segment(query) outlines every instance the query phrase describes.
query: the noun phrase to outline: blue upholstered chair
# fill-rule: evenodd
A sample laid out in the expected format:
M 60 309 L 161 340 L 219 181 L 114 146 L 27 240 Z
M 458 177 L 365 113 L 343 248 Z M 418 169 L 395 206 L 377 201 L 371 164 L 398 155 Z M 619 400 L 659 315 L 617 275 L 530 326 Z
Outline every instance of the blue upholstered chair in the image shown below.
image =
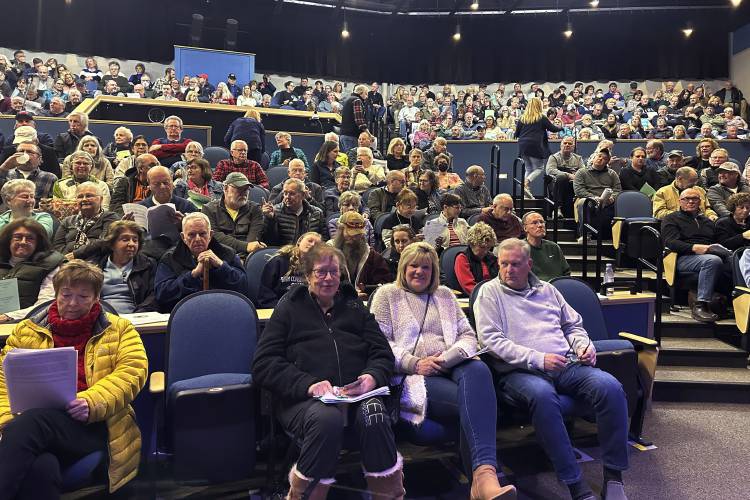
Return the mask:
M 164 371 L 151 374 L 150 391 L 163 396 L 157 409 L 161 409 L 160 427 L 158 431 L 158 444 L 154 443 L 151 448 L 152 456 L 166 455 L 171 458 L 175 479 L 181 481 L 223 482 L 244 479 L 252 474 L 255 464 L 255 399 L 250 370 L 255 352 L 258 320 L 255 308 L 247 297 L 236 292 L 224 290 L 211 290 L 195 293 L 181 300 L 172 311 L 167 329 L 167 357 Z

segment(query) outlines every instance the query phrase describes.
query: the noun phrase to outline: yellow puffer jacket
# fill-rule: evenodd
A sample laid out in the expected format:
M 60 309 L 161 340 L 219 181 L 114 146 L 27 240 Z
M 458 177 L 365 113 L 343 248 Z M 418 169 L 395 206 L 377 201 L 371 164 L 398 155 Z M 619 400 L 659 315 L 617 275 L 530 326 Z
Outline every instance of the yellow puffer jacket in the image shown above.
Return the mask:
M 106 421 L 109 436 L 108 443 L 109 461 L 108 468 L 110 492 L 115 491 L 136 476 L 140 458 L 141 436 L 135 421 L 135 414 L 130 404 L 144 385 L 148 374 L 148 364 L 145 350 L 140 336 L 129 321 L 114 315 L 102 312 L 94 327 L 94 334 L 85 347 L 86 378 L 88 389 L 78 393 L 76 397 L 86 399 L 89 407 L 89 422 Z M 0 429 L 12 419 L 2 366 L 2 361 L 7 353 L 14 348 L 40 349 L 53 347 L 53 339 L 49 328 L 47 311 L 43 310 L 39 315 L 21 322 L 17 325 L 0 354 Z
M 658 219 L 663 219 L 667 214 L 680 210 L 679 199 L 679 192 L 674 182 L 659 189 L 654 195 L 652 199 L 653 209 L 653 216 Z M 699 192 L 701 200 L 700 203 L 700 212 L 705 215 L 714 222 L 719 217 L 710 206 L 704 189 L 699 186 L 692 187 Z

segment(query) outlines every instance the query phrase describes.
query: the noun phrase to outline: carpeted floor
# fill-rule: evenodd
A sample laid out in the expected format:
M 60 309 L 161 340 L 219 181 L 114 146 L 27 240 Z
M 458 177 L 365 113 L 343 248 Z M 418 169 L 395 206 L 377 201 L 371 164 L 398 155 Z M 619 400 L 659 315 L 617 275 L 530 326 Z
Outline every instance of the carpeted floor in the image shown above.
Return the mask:
M 647 416 L 646 435 L 659 448 L 643 452 L 631 448 L 631 469 L 625 474 L 626 490 L 630 500 L 688 500 L 707 499 L 742 500 L 750 498 L 747 475 L 750 440 L 750 407 L 743 405 L 656 403 Z M 522 445 L 499 450 L 507 478 L 519 488 L 519 500 L 568 499 L 567 488 L 559 483 L 543 453 L 534 443 L 530 428 L 513 430 Z M 468 487 L 460 481 L 456 470 L 447 459 L 413 460 L 405 469 L 408 498 L 450 500 L 468 498 Z M 249 491 L 258 481 L 207 487 L 191 487 L 159 480 L 157 498 L 207 498 L 238 499 L 251 497 Z M 575 441 L 583 456 L 581 466 L 586 479 L 598 495 L 601 488 L 601 465 L 595 439 L 590 436 L 592 428 L 585 424 L 575 426 L 575 435 L 590 435 Z M 338 477 L 339 483 L 329 496 L 331 500 L 363 498 L 359 490 L 364 485 L 356 466 L 351 466 Z M 142 477 L 129 490 L 125 498 L 152 498 L 148 482 Z M 90 489 L 65 498 L 99 498 L 101 490 Z

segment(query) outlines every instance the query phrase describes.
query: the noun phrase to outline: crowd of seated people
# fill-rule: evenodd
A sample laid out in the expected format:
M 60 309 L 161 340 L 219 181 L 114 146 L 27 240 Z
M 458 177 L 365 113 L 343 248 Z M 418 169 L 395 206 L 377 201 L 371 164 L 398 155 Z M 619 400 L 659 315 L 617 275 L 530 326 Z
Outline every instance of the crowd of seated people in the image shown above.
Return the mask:
M 325 489 L 334 473 L 340 436 L 329 412 L 311 398 L 338 385 L 355 394 L 384 383 L 396 372 L 429 395 L 403 406 L 405 419 L 451 419 L 478 437 L 471 452 L 477 498 L 494 498 L 512 490 L 499 487 L 485 440 L 495 425 L 493 412 L 478 412 L 469 398 L 451 415 L 439 410 L 464 385 L 473 391 L 522 390 L 536 425 L 545 426 L 545 445 L 560 479 L 570 487 L 572 498 L 590 498 L 555 413 L 537 399 L 549 396 L 532 376 L 492 378 L 482 362 L 445 368 L 457 355 L 473 353 L 478 336 L 496 358 L 518 368 L 560 374 L 553 390 L 567 390 L 584 376 L 598 389 L 586 396 L 596 408 L 615 407 L 600 423 L 606 429 L 605 498 L 624 498 L 621 473 L 626 467 L 623 403 L 611 380 L 592 368 L 596 356 L 577 315 L 544 281 L 571 273 L 560 246 L 546 239 L 545 217 L 533 211 L 517 217 L 509 194 L 490 197 L 483 166 L 471 165 L 463 178 L 450 170 L 454 160 L 444 137 L 416 128 L 417 143 L 395 138 L 383 156 L 365 130 L 349 145 L 329 136 L 311 165 L 286 133 L 278 133 L 274 164 L 287 166 L 288 179 L 272 187 L 245 139 L 231 139 L 230 156 L 211 173 L 200 144 L 182 137 L 182 119 L 173 115 L 164 120 L 165 137 L 149 142 L 120 127 L 106 146 L 89 132 L 85 115 L 68 114 L 69 130 L 49 142 L 60 176 L 43 168 L 42 135 L 28 124 L 17 127 L 12 149 L 0 165 L 3 200 L 7 210 L 0 217 L 0 269 L 4 277 L 24 277 L 22 309 L 0 316 L 6 322 L 21 320 L 30 308 L 56 297 L 56 276 L 64 266 L 84 258 L 99 269 L 90 286 L 119 313 L 155 310 L 169 312 L 179 300 L 205 287 L 247 293 L 249 280 L 260 281 L 259 306 L 276 308 L 254 360 L 258 382 L 286 396 L 281 420 L 285 428 L 304 437 L 303 451 L 291 475 L 292 495 L 309 487 Z M 620 192 L 651 186 L 655 216 L 662 219 L 666 245 L 680 254 L 679 269 L 702 273 L 693 314 L 703 322 L 717 319 L 707 308 L 727 262 L 703 248 L 718 242 L 732 249 L 744 246 L 748 209 L 746 178 L 712 138 L 702 139 L 693 158 L 677 150 L 667 153 L 655 131 L 646 148 L 635 147 L 629 159 L 615 167 L 610 143 L 603 143 L 588 160 L 574 153 L 572 137 L 563 128 L 560 150 L 545 161 L 562 211 L 573 214 L 576 200 L 594 197 L 603 227 L 613 218 L 612 205 Z M 462 116 L 461 137 L 511 137 L 527 99 L 515 90 L 513 97 L 464 94 L 458 106 L 444 88 L 434 123 L 444 126 L 450 116 Z M 557 89 L 547 102 L 592 102 L 590 113 L 576 107 L 571 111 L 606 137 L 615 133 L 615 124 L 642 109 L 610 86 L 611 97 L 579 90 L 575 98 Z M 360 426 L 377 442 L 362 460 L 370 488 L 403 497 L 401 462 L 387 428 Z M 454 269 L 464 294 L 470 294 L 479 281 L 492 280 L 479 296 L 476 334 L 439 281 L 439 254 L 456 245 L 467 245 L 456 257 Z M 368 328 L 369 359 L 357 354 L 347 358 L 345 378 L 324 357 L 311 364 L 305 358 L 327 332 L 324 323 L 341 332 L 352 352 L 360 352 L 364 337 L 349 330 Z M 150 207 L 174 203 L 174 232 L 153 235 L 133 221 L 128 202 Z M 243 90 L 235 83 L 221 87 L 224 102 L 251 103 L 274 93 L 269 82 Z M 415 98 L 407 96 L 398 116 L 434 114 L 427 88 Z M 97 75 L 95 61 L 88 63 L 83 87 L 124 85 L 112 64 L 108 75 Z M 247 276 L 242 261 L 266 246 L 278 247 L 258 276 Z M 534 320 L 523 326 L 500 312 L 533 291 L 534 299 L 525 304 Z M 306 81 L 281 91 L 287 105 L 307 98 Z M 350 303 L 374 292 L 375 321 Z M 169 71 L 148 89 L 157 97 L 172 88 L 174 73 Z M 248 191 L 256 185 L 271 191 L 260 204 L 250 200 Z M 351 418 L 364 418 L 378 413 L 379 400 Z M 425 331 L 425 344 L 411 349 L 421 330 L 420 323 L 436 327 Z M 329 315 L 316 325 L 303 313 L 309 309 Z M 664 129 L 660 122 L 668 111 L 656 111 L 652 130 Z M 376 108 L 387 117 L 396 102 Z M 581 369 L 570 370 L 566 361 L 575 357 Z M 302 424 L 308 419 L 321 422 L 321 428 Z M 725 115 L 726 127 L 742 125 Z M 317 84 L 311 96 L 327 95 Z M 145 83 L 145 70 L 133 88 Z M 437 240 L 421 242 L 429 232 Z M 565 119 L 573 129 L 581 124 Z

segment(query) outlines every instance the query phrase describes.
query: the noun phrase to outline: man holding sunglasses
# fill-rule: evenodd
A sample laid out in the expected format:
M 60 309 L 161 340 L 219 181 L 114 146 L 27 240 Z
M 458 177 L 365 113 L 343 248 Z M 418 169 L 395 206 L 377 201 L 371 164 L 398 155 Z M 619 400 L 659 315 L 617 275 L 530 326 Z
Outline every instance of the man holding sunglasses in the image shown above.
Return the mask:
M 553 285 L 538 279 L 531 271 L 533 264 L 528 243 L 515 238 L 508 238 L 498 246 L 499 276 L 480 287 L 473 307 L 479 339 L 490 351 L 490 364 L 496 373 L 496 389 L 529 411 L 538 439 L 549 457 L 561 482 L 566 484 L 573 500 L 592 500 L 596 498 L 584 480 L 565 426 L 560 405 L 559 394 L 565 394 L 589 404 L 595 411 L 602 456 L 604 485 L 601 498 L 612 500 L 626 500 L 621 471 L 628 469 L 628 418 L 625 394 L 619 381 L 610 374 L 595 367 L 596 351 L 583 325 L 582 317 L 566 301 Z
M 687 188 L 680 193 L 679 210 L 666 215 L 662 220 L 661 231 L 666 247 L 678 254 L 676 266 L 678 273 L 698 273 L 697 299 L 692 308 L 693 319 L 704 322 L 715 322 L 719 317 L 708 308 L 715 290 L 720 281 L 731 286 L 731 269 L 725 256 L 729 255 L 729 250 L 718 244 L 714 222 L 701 211 L 702 191 L 696 188 Z

